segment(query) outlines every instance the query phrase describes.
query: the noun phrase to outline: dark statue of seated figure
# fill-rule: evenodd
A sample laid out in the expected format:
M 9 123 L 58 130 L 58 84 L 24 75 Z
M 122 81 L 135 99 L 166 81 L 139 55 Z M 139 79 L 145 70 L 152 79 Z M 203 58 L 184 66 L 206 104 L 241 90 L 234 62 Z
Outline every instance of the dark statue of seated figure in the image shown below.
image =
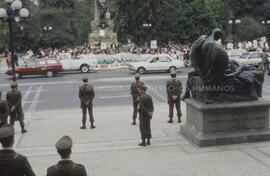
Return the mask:
M 190 98 L 191 97 L 204 103 L 210 104 L 213 103 L 225 103 L 257 100 L 261 93 L 263 81 L 263 75 L 258 71 L 252 70 L 251 66 L 245 65 L 239 65 L 236 61 L 230 60 L 225 50 L 219 46 L 220 45 L 214 41 L 218 39 L 222 36 L 221 30 L 215 29 L 210 37 L 204 35 L 198 38 L 194 44 L 192 49 L 191 56 L 191 60 L 192 66 L 195 70 L 188 74 L 188 79 L 185 93 L 182 99 Z

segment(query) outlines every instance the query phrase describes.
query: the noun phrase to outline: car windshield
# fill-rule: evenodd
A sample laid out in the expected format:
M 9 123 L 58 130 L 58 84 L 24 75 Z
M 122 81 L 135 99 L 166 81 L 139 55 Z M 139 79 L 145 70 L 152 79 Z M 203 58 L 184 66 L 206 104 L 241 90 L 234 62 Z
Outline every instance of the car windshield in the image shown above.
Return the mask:
M 245 53 L 238 58 L 241 58 L 243 59 L 246 58 L 251 54 L 249 53 Z

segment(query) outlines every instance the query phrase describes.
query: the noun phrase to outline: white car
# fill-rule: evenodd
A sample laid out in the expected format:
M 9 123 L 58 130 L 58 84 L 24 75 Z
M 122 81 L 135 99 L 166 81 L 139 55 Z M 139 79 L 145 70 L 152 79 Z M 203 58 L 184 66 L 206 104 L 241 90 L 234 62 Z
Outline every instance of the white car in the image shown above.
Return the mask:
M 227 53 L 229 57 L 229 59 L 237 59 L 244 53 L 248 51 L 241 49 L 233 49 L 231 50 L 227 50 Z
M 251 65 L 251 66 L 258 65 L 262 63 L 262 54 L 264 53 L 260 52 L 247 52 L 245 53 L 239 57 L 235 59 L 232 60 L 234 60 L 240 64 L 244 64 Z M 268 56 L 268 60 L 270 61 L 270 59 Z
M 129 66 L 129 70 L 131 70 L 139 73 L 142 74 L 146 72 L 162 71 L 166 71 L 170 72 L 172 69 L 176 69 L 184 68 L 184 63 L 180 60 L 176 60 L 172 58 L 168 55 L 154 55 L 152 56 L 151 56 L 144 61 L 132 63 Z
M 59 58 L 60 63 L 63 65 L 63 69 L 64 71 L 79 70 L 83 73 L 86 73 L 90 71 L 91 70 L 96 70 L 98 66 L 97 63 L 97 61 L 98 60 L 89 58 L 85 57 L 87 56 L 76 59 L 72 59 L 70 54 L 68 53 L 63 53 Z

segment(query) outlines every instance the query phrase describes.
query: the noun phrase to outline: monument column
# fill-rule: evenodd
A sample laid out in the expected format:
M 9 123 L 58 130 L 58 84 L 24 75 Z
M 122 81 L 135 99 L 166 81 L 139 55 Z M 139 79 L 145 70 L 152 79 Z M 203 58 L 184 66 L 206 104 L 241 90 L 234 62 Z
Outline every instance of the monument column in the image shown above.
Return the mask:
M 109 4 L 109 0 L 95 0 L 95 17 L 91 24 L 92 31 L 89 35 L 89 43 L 92 49 L 93 48 L 97 48 L 106 49 L 112 45 L 110 44 L 117 44 L 117 34 L 113 32 L 113 28 L 114 24 L 112 20 L 110 18 Z M 99 43 L 99 45 L 96 44 Z

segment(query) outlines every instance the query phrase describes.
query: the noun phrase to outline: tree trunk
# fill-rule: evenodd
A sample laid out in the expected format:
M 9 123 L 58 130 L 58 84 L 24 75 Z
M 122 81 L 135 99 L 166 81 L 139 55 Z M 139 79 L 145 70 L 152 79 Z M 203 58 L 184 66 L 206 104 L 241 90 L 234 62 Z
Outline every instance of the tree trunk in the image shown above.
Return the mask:
M 229 0 L 224 0 L 224 4 L 225 20 L 225 27 L 226 39 L 227 41 L 232 39 L 232 35 L 230 31 L 230 27 L 229 23 L 230 17 L 229 4 Z

